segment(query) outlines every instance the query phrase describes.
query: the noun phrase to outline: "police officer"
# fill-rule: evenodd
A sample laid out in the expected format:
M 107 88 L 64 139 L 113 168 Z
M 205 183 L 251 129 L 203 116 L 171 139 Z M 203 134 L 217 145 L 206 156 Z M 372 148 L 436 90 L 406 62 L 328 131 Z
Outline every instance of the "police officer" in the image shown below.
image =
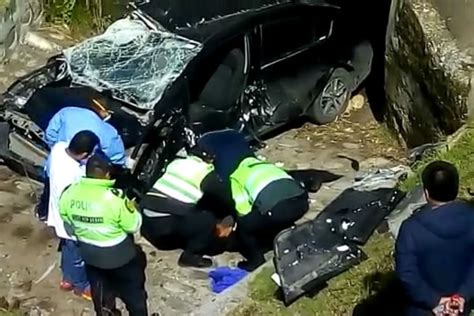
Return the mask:
M 309 207 L 307 191 L 293 178 L 285 171 L 268 162 L 257 159 L 243 135 L 233 130 L 222 130 L 205 134 L 198 142 L 198 146 L 212 158 L 216 172 L 222 180 L 230 182 L 232 194 L 235 204 L 237 224 L 237 234 L 241 252 L 247 260 L 239 263 L 239 267 L 251 271 L 264 263 L 264 253 L 261 241 L 271 241 L 278 232 L 292 225 L 306 213 Z
M 158 179 L 151 189 L 141 200 L 141 206 L 143 210 L 143 224 L 141 232 L 143 236 L 155 246 L 162 249 L 177 248 L 184 248 L 179 258 L 178 264 L 182 266 L 207 267 L 212 266 L 212 260 L 204 257 L 205 252 L 213 250 L 217 242 L 217 237 L 225 237 L 229 235 L 229 226 L 234 223 L 223 226 L 218 219 L 219 215 L 212 212 L 205 206 L 213 203 L 206 203 L 204 196 L 212 191 L 223 196 L 225 191 L 220 184 L 216 187 L 212 164 L 208 163 L 196 155 L 189 155 L 185 154 L 169 163 L 162 177 Z M 215 205 L 219 200 L 213 199 Z M 223 223 L 229 223 L 228 218 Z M 222 211 L 221 216 L 226 214 Z
M 146 259 L 144 254 L 134 243 L 133 234 L 139 230 L 142 222 L 142 218 L 134 202 L 127 199 L 121 190 L 113 189 L 114 181 L 110 179 L 112 165 L 105 155 L 98 153 L 90 158 L 86 166 L 86 177 L 68 187 L 64 192 L 60 200 L 60 213 L 68 229 L 76 236 L 79 243 L 79 248 L 86 264 L 87 277 L 91 285 L 92 296 L 96 315 L 116 315 L 118 311 L 115 304 L 116 295 L 125 303 L 130 315 L 135 316 L 147 316 L 147 294 L 145 290 L 145 273 Z

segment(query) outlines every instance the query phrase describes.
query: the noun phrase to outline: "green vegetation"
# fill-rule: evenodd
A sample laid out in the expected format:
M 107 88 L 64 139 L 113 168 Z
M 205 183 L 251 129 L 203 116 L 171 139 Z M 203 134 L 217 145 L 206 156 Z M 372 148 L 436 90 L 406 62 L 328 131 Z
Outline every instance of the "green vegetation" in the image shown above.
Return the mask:
M 104 0 L 105 4 L 100 0 L 45 0 L 46 19 L 49 23 L 67 26 L 76 37 L 87 37 L 95 33 L 102 32 L 110 23 L 113 15 L 118 15 L 122 12 L 104 12 L 104 8 L 114 8 L 113 0 Z M 124 6 L 116 5 L 118 11 L 122 11 Z M 110 3 L 107 7 L 108 1 Z
M 10 3 L 10 1 L 6 0 L 0 0 L 0 10 L 2 10 L 6 8 Z
M 453 163 L 459 170 L 461 182 L 460 194 L 461 198 L 469 198 L 468 189 L 474 189 L 474 126 L 471 121 L 466 127 L 463 134 L 460 135 L 456 140 L 454 144 L 450 145 L 448 150 L 441 151 L 427 158 L 416 165 L 414 169 L 414 175 L 406 180 L 401 187 L 405 190 L 409 190 L 420 183 L 420 174 L 425 166 L 432 161 L 437 160 L 444 160 Z
M 328 286 L 313 297 L 303 297 L 287 308 L 276 297 L 277 286 L 269 279 L 274 270 L 268 268 L 257 275 L 250 285 L 250 298 L 233 312 L 233 316 L 268 315 L 282 316 L 301 315 L 339 316 L 344 315 L 364 316 L 379 315 L 401 315 L 400 309 L 403 305 L 403 300 L 400 296 L 401 292 L 393 271 L 393 240 L 387 235 L 375 234 L 363 249 L 370 259 L 329 281 Z M 420 182 L 420 173 L 427 164 L 434 160 L 445 160 L 454 163 L 459 170 L 461 181 L 461 198 L 472 199 L 467 192 L 469 188 L 474 189 L 474 131 L 472 122 L 470 122 L 462 134 L 450 145 L 448 150 L 437 152 L 415 166 L 413 175 L 402 184 L 402 189 L 409 190 Z

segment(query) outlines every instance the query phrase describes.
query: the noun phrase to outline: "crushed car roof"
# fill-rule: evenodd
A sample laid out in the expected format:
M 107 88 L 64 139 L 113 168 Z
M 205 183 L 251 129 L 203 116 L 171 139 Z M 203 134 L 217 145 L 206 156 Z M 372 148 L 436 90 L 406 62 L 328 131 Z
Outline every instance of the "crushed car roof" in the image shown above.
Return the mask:
M 115 21 L 103 34 L 88 39 L 63 51 L 66 60 L 69 74 L 75 84 L 91 87 L 99 91 L 110 90 L 114 97 L 142 110 L 152 110 L 160 100 L 165 91 L 181 74 L 192 59 L 198 54 L 202 47 L 200 43 L 195 42 L 164 30 L 151 30 L 141 21 L 128 18 Z

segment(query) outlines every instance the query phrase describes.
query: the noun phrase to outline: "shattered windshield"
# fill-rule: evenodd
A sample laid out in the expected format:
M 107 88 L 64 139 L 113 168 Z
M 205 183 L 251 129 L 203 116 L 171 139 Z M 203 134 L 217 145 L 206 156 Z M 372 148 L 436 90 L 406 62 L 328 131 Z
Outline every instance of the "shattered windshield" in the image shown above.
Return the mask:
M 74 83 L 89 86 L 101 91 L 110 90 L 115 97 L 144 110 L 152 109 L 161 98 L 166 88 L 180 75 L 187 65 L 201 50 L 200 44 L 163 30 L 158 31 L 150 30 L 142 21 L 127 19 L 121 19 L 112 24 L 104 34 L 89 39 L 64 51 L 69 73 Z

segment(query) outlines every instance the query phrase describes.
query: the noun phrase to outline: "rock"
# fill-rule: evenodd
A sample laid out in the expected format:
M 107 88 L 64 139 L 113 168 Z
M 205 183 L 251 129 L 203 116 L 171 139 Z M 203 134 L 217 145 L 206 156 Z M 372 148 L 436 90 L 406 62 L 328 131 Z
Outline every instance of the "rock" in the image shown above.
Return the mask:
M 386 75 L 385 88 L 387 96 L 387 112 L 385 116 L 387 123 L 400 134 L 408 147 L 414 147 L 426 143 L 434 142 L 446 135 L 452 134 L 462 125 L 466 118 L 468 110 L 468 101 L 471 88 L 470 83 L 472 71 L 466 63 L 467 55 L 461 51 L 452 35 L 447 28 L 445 23 L 431 1 L 421 0 L 396 0 L 399 4 L 396 10 L 395 25 L 386 50 Z
M 25 38 L 25 43 L 30 46 L 41 50 L 49 52 L 53 52 L 57 51 L 61 48 L 60 47 L 54 43 L 50 41 L 49 41 L 40 35 L 32 31 L 26 33 Z
M 365 97 L 363 95 L 359 94 L 353 97 L 352 97 L 347 108 L 346 113 L 350 113 L 350 112 L 362 109 L 366 103 Z

